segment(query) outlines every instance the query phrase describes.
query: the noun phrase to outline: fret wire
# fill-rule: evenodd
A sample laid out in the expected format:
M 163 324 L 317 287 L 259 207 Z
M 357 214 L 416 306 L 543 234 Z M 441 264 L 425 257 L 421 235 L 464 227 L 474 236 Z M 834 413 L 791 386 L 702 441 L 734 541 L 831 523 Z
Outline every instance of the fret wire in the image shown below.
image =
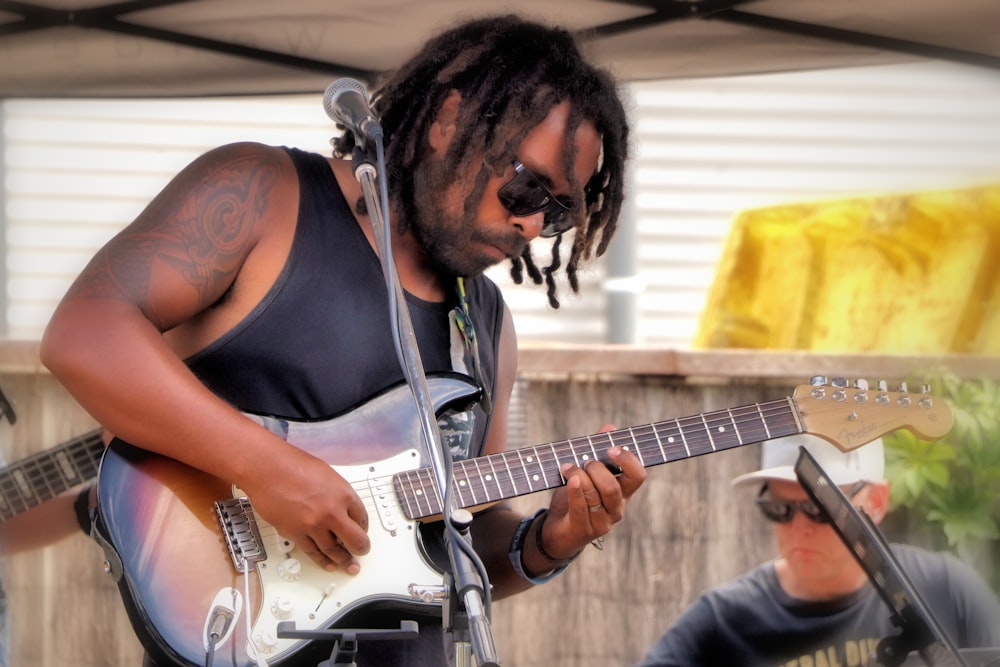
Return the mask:
M 411 475 L 402 473 L 393 477 L 393 486 L 396 492 L 397 498 L 401 501 L 404 506 L 404 514 L 408 517 L 412 517 L 416 514 L 411 504 L 411 496 L 404 487 L 408 485 L 412 494 L 413 489 Z
M 607 459 L 606 454 L 611 447 L 617 446 L 616 437 L 620 436 L 625 438 L 625 430 L 613 430 L 615 431 L 601 432 L 593 434 L 588 438 L 591 442 L 595 460 L 604 461 Z
M 661 439 L 655 425 L 650 425 L 649 428 L 652 433 L 656 443 L 657 449 L 659 450 L 662 462 L 667 462 L 668 458 Z M 637 448 L 642 449 L 638 446 L 637 444 Z
M 86 479 L 97 473 L 97 468 L 94 463 L 92 452 L 95 447 L 99 445 L 103 450 L 103 442 L 99 439 L 85 439 L 79 442 L 80 446 L 66 451 L 66 462 L 73 470 L 74 480 L 81 480 Z
M 732 446 L 732 436 L 728 425 L 730 420 L 728 411 L 716 411 L 702 415 L 702 420 L 706 435 L 708 436 L 713 451 L 718 451 Z
M 426 467 L 420 469 L 427 472 L 423 475 L 425 479 L 423 486 L 428 503 L 429 514 L 436 514 L 444 511 L 444 500 L 441 495 L 442 492 L 437 483 L 437 479 L 430 467 Z M 427 492 L 428 487 L 433 493 Z
M 553 444 L 551 442 L 548 447 L 552 454 L 555 465 L 555 471 L 559 474 L 560 478 L 562 477 L 558 455 Z M 556 485 L 549 483 L 548 477 L 545 473 L 545 465 L 544 460 L 539 453 L 539 461 L 542 468 L 543 476 L 545 478 L 546 488 L 552 488 Z
M 33 500 L 37 494 L 27 478 L 23 465 L 14 471 L 14 479 L 18 486 L 23 497 L 27 500 Z
M 670 433 L 669 428 L 676 432 L 677 428 L 675 421 L 670 420 L 651 425 L 653 431 L 659 445 L 664 454 L 663 459 L 665 463 L 672 459 L 667 452 L 672 452 L 676 450 L 675 443 L 675 436 Z M 664 439 L 667 441 L 664 446 Z
M 507 454 L 506 452 L 499 456 L 503 462 L 505 469 L 510 480 L 515 495 L 519 495 L 523 492 L 517 483 L 516 477 L 509 464 Z
M 417 494 L 418 507 L 421 515 L 425 516 L 433 514 L 434 506 L 434 501 L 429 484 L 431 483 L 431 471 L 426 468 L 420 468 L 416 476 L 418 481 Z
M 426 469 L 420 468 L 411 476 L 415 485 L 413 489 L 414 494 L 413 497 L 416 504 L 415 510 L 415 516 L 425 516 L 431 514 L 431 500 L 426 490 L 425 477 L 426 479 Z
M 572 456 L 574 465 L 580 468 L 580 461 L 577 455 L 576 446 L 573 440 L 565 441 L 559 443 L 550 443 L 550 447 L 552 448 L 554 453 L 556 452 L 555 448 L 555 444 L 559 444 L 564 446 L 568 444 L 569 454 Z M 559 461 L 559 465 L 556 467 L 561 469 L 561 461 Z M 556 457 L 558 461 L 558 456 L 556 456 Z
M 532 491 L 535 491 L 534 483 L 538 477 L 538 473 L 529 473 L 523 456 L 520 449 L 518 454 L 521 458 L 522 465 L 525 469 L 526 479 L 528 479 Z M 537 448 L 531 448 L 532 456 L 529 456 L 529 463 L 540 468 L 538 461 L 538 457 Z M 543 485 L 542 488 L 546 488 L 546 482 L 543 469 L 541 469 L 541 481 Z
M 433 513 L 433 500 L 427 487 L 428 471 L 426 468 L 420 468 L 414 473 L 414 478 L 417 483 L 414 496 L 417 507 L 417 516 L 426 516 Z
M 31 506 L 23 493 L 23 490 L 15 478 L 13 472 L 5 483 L 6 490 L 5 494 L 16 513 L 17 512 L 23 511 Z
M 476 489 L 473 487 L 474 481 L 478 481 L 482 489 L 484 496 L 484 500 L 489 500 L 489 495 L 485 485 L 479 463 L 479 459 L 475 458 L 468 461 L 474 466 L 476 471 L 475 480 L 470 478 L 469 483 L 470 492 L 472 495 L 474 505 L 477 501 L 476 494 Z
M 75 485 L 79 481 L 81 468 L 73 459 L 73 453 L 70 451 L 60 453 L 55 458 L 55 463 L 60 475 L 60 479 L 67 487 Z
M 738 430 L 741 434 L 741 441 L 757 442 L 769 439 L 766 429 L 760 428 L 766 425 L 762 417 L 758 406 L 738 408 L 734 414 L 747 416 L 744 420 L 741 416 L 741 423 L 744 425 Z M 748 435 L 749 438 L 743 437 Z
M 591 435 L 586 436 L 586 441 L 591 451 L 591 455 L 593 460 L 599 460 L 599 457 Z M 591 461 L 587 460 L 588 455 L 584 453 L 584 466 Z
M 501 482 L 500 476 L 497 475 L 495 465 L 494 467 L 492 457 L 486 457 L 486 460 L 489 465 L 492 477 L 496 484 L 498 493 L 497 499 L 501 499 L 505 497 Z
M 761 417 L 761 421 L 764 426 L 765 432 L 767 435 L 767 439 L 771 439 L 771 433 L 769 428 L 767 424 L 767 421 L 760 409 L 759 403 L 757 406 L 757 410 Z
M 11 478 L 5 478 L 2 491 L 7 506 L 11 516 L 27 508 L 27 504 L 21 495 L 18 488 Z
M 705 432 L 708 437 L 708 440 L 713 452 L 717 450 L 712 433 L 707 421 L 706 416 L 702 413 L 701 418 L 702 425 L 704 426 Z
M 470 485 L 468 468 L 469 460 L 454 461 L 453 470 L 454 487 L 458 500 L 458 505 L 461 509 L 476 505 L 474 495 L 471 500 L 465 498 L 464 493 L 468 490 Z
M 523 450 L 518 449 L 511 453 L 516 454 L 523 479 L 526 486 L 526 492 L 534 492 L 534 486 L 528 469 Z
M 683 426 L 680 420 L 674 420 L 674 424 L 675 423 L 686 453 L 689 458 L 691 457 L 691 450 L 686 435 L 684 431 Z
M 58 470 L 54 470 L 51 456 L 44 459 L 31 461 L 24 466 L 22 470 L 25 482 L 31 487 L 32 495 L 46 501 L 56 495 L 53 491 L 50 481 L 53 474 L 58 474 Z
M 741 431 L 737 423 L 734 415 L 731 409 L 727 409 L 726 412 L 728 416 L 734 432 L 737 438 L 738 444 L 742 446 L 744 443 Z

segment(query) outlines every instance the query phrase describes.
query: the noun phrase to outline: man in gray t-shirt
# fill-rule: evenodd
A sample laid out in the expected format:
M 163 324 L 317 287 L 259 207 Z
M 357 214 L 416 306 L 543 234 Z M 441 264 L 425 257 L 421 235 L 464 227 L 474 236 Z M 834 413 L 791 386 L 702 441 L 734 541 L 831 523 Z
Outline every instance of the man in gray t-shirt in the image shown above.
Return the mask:
M 713 667 L 727 664 L 742 667 L 869 666 L 880 639 L 900 633 L 891 621 L 889 609 L 843 542 L 798 482 L 793 466 L 803 445 L 837 486 L 876 522 L 883 518 L 888 506 L 888 487 L 883 477 L 884 458 L 881 440 L 847 453 L 814 436 L 802 435 L 768 441 L 762 448 L 762 469 L 736 478 L 734 485 L 755 485 L 759 490 L 756 501 L 765 518 L 773 522 L 780 556 L 723 585 L 702 593 L 652 646 L 638 667 Z M 1000 604 L 981 577 L 955 557 L 903 545 L 892 545 L 893 554 L 949 638 L 959 647 L 1000 646 Z

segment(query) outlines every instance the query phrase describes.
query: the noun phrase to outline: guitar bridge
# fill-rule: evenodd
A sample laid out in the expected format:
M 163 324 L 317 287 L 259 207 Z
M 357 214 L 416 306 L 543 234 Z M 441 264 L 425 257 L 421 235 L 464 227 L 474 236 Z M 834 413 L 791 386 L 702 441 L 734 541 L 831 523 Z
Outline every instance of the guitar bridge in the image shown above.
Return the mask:
M 255 517 L 248 498 L 242 497 L 223 500 L 215 502 L 217 516 L 221 526 L 223 535 L 234 566 L 239 573 L 245 571 L 247 562 L 254 563 L 267 559 L 266 552 L 263 545 Z

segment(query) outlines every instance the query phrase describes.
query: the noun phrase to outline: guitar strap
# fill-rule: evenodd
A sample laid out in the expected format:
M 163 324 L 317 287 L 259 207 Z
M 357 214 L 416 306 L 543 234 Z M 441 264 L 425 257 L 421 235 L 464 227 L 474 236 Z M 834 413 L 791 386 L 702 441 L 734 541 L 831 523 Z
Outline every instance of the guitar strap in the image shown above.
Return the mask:
M 460 277 L 456 279 L 456 293 L 457 305 L 449 314 L 450 342 L 450 357 L 452 370 L 474 379 L 480 390 L 479 406 L 486 415 L 490 413 L 492 406 L 489 384 L 485 380 L 480 361 L 478 341 L 465 289 L 464 279 Z M 472 408 L 462 411 L 448 411 L 438 416 L 438 424 L 442 439 L 453 460 L 463 460 L 480 453 L 471 451 L 476 415 Z
M 492 402 L 489 385 L 485 381 L 479 354 L 479 345 L 465 290 L 464 278 L 458 277 L 456 281 L 456 289 L 458 305 L 449 315 L 451 332 L 451 359 L 453 370 L 474 377 L 482 393 L 480 401 L 480 406 L 484 413 L 488 415 L 492 412 Z

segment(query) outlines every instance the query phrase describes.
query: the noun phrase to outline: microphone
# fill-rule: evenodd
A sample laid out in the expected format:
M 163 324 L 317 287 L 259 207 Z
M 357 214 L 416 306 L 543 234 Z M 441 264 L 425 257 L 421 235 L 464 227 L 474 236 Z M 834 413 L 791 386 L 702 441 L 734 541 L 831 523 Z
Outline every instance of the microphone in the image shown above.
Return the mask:
M 342 78 L 335 81 L 328 86 L 324 95 L 324 108 L 328 116 L 334 121 L 343 125 L 353 132 L 357 140 L 362 144 L 382 138 L 383 133 L 382 128 L 369 105 L 367 92 L 364 86 L 359 81 L 349 78 Z

